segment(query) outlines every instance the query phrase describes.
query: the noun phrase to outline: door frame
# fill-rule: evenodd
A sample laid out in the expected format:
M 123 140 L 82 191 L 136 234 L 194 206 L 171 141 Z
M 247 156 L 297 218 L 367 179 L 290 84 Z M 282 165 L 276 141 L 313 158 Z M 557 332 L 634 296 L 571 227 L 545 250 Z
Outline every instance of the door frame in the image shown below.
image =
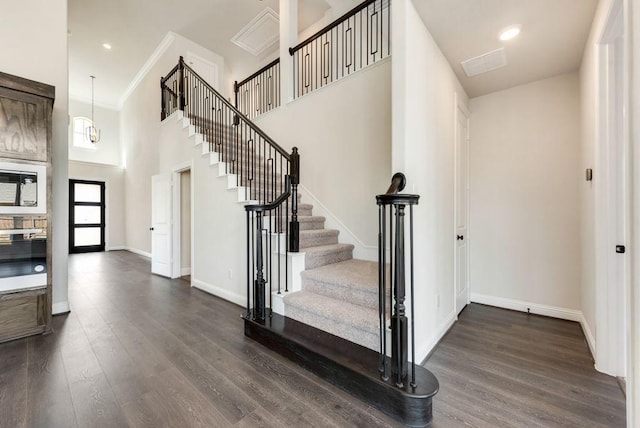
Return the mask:
M 627 354 L 629 342 L 628 333 L 630 322 L 630 273 L 629 252 L 623 255 L 614 253 L 616 243 L 630 246 L 630 217 L 629 121 L 629 43 L 627 35 L 623 0 L 613 0 L 607 13 L 604 28 L 598 39 L 597 62 L 597 127 L 595 191 L 595 229 L 596 311 L 595 366 L 597 370 L 613 376 L 625 376 L 629 371 Z M 620 211 L 610 203 L 617 190 L 612 171 L 619 162 L 624 168 L 621 193 L 623 200 Z M 622 140 L 617 137 L 611 113 L 616 103 L 612 99 L 621 103 Z M 608 65 L 613 58 L 621 72 L 622 88 L 617 91 L 612 86 L 616 70 Z M 612 57 L 615 38 L 623 36 L 623 58 Z M 624 237 L 617 243 L 617 219 L 621 214 L 623 218 Z M 622 284 L 611 286 L 617 279 L 612 277 L 622 261 Z
M 107 251 L 107 210 L 106 206 L 107 196 L 107 181 L 98 180 L 76 179 L 68 177 L 69 189 L 69 197 L 68 250 L 70 254 Z M 75 222 L 74 208 L 77 204 L 74 197 L 75 193 L 74 186 L 75 183 L 82 184 L 101 185 L 101 204 L 81 202 L 80 205 L 93 206 L 100 206 L 101 210 L 101 244 L 94 246 L 85 246 L 78 249 L 75 245 L 74 230 L 76 226 Z M 91 225 L 86 225 L 83 227 L 95 227 L 95 223 Z
M 466 164 L 467 190 L 466 194 L 467 204 L 466 202 L 467 211 L 466 215 L 467 219 L 467 236 L 464 237 L 467 241 L 467 258 L 466 262 L 467 278 L 467 295 L 466 304 L 470 304 L 471 288 L 470 265 L 471 252 L 470 227 L 470 167 L 470 154 L 469 150 L 470 140 L 470 112 L 466 105 L 462 102 L 458 93 L 454 91 L 454 169 L 454 190 L 453 194 L 454 202 L 454 216 L 452 238 L 457 235 L 458 191 L 458 161 L 460 156 L 457 143 L 458 133 L 458 116 L 460 111 L 466 116 L 467 122 L 467 160 Z M 458 254 L 456 241 L 454 241 L 453 249 L 454 265 L 454 273 L 453 294 L 454 310 L 456 313 L 456 320 L 459 312 L 457 305 L 457 292 L 458 270 Z
M 191 258 L 190 262 L 191 278 L 191 284 L 193 287 L 194 259 L 194 166 L 193 161 L 187 161 L 173 167 L 172 172 L 173 188 L 172 192 L 171 225 L 172 242 L 171 249 L 172 255 L 171 278 L 177 278 L 182 277 L 181 256 L 181 173 L 190 170 L 190 242 Z

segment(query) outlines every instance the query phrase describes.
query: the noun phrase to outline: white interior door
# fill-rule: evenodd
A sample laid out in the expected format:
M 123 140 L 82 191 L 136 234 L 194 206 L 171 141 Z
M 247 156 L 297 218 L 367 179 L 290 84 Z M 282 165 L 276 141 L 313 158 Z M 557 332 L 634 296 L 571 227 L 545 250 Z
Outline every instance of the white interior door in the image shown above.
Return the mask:
M 468 274 L 469 258 L 468 231 L 469 195 L 468 152 L 469 142 L 468 121 L 468 115 L 462 107 L 457 104 L 456 109 L 455 139 L 456 161 L 455 229 L 455 278 L 456 312 L 460 313 L 469 302 L 469 278 Z
M 171 255 L 171 220 L 172 186 L 172 173 L 153 175 L 152 180 L 152 224 L 151 228 L 152 236 L 152 273 L 168 277 L 171 277 L 171 264 L 172 260 Z
M 218 89 L 218 82 L 219 76 L 218 69 L 218 65 L 188 51 L 186 60 L 187 64 L 201 77 L 210 85 L 215 89 Z

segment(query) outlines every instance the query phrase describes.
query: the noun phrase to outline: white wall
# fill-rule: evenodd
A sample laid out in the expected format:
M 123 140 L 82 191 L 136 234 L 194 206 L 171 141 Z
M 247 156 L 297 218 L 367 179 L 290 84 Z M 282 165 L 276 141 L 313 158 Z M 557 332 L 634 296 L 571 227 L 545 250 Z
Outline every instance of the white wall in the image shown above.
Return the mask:
M 473 300 L 483 301 L 476 294 L 488 299 L 501 298 L 577 311 L 580 307 L 581 240 L 580 235 L 580 188 L 586 185 L 580 165 L 580 98 L 579 75 L 573 72 L 471 99 L 470 188 L 471 221 L 470 226 L 470 274 Z
M 193 224 L 194 228 L 191 281 L 194 286 L 240 305 L 246 305 L 246 261 L 244 255 L 246 251 L 246 234 L 245 213 L 243 205 L 237 202 L 237 190 L 227 191 L 227 177 L 218 178 L 218 165 L 209 166 L 209 155 L 203 156 L 201 146 L 194 146 L 194 139 L 187 137 L 187 132 L 174 119 L 161 123 L 158 142 L 159 152 L 158 172 L 171 172 L 174 168 L 183 167 L 186 162 L 191 162 L 191 172 L 193 191 Z
M 67 0 L 25 0 L 18 2 L 3 2 L 0 17 L 0 40 L 2 40 L 2 52 L 0 56 L 0 71 L 55 86 L 56 97 L 53 112 L 52 156 L 53 162 L 53 193 L 52 197 L 53 213 L 53 313 L 67 312 L 68 308 L 67 294 L 68 222 L 68 194 L 67 171 L 68 148 L 67 143 L 68 105 Z
M 151 222 L 151 176 L 159 172 L 159 158 L 160 92 L 159 79 L 171 70 L 178 62 L 179 56 L 186 56 L 188 50 L 218 65 L 218 70 L 224 70 L 224 61 L 220 56 L 176 34 L 176 38 L 168 48 L 158 59 L 124 103 L 120 113 L 120 132 L 126 170 L 125 174 L 126 236 L 126 248 L 145 253 L 151 253 L 151 236 L 149 230 Z
M 93 145 L 93 149 L 74 147 L 73 142 L 73 119 L 80 116 L 88 118 L 91 118 L 91 104 L 86 102 L 73 99 L 69 99 L 69 114 L 70 118 L 69 133 L 69 160 L 112 165 L 122 165 L 122 154 L 120 146 L 120 118 L 117 110 L 110 109 L 99 106 L 95 106 L 95 123 L 101 132 L 101 138 L 99 142 Z
M 418 15 L 412 1 L 394 2 L 392 17 L 392 121 L 393 125 L 392 172 L 403 172 L 407 178 L 407 192 L 420 194 L 420 202 L 415 211 L 415 229 L 414 233 L 415 253 L 416 315 L 416 345 L 417 359 L 423 359 L 455 320 L 454 279 L 454 148 L 455 94 L 466 104 L 467 97 L 451 68 Z M 436 306 L 439 295 L 440 307 Z
M 367 247 L 377 246 L 377 212 L 375 195 L 385 192 L 391 177 L 390 161 L 391 141 L 391 61 L 385 60 L 361 71 L 258 117 L 254 122 L 288 152 L 296 145 L 299 150 L 301 162 L 301 183 Z M 303 194 L 303 202 L 314 203 L 305 198 Z
M 75 179 L 88 180 L 105 182 L 106 194 L 105 193 L 106 215 L 106 250 L 123 249 L 125 245 L 125 207 L 124 203 L 125 199 L 124 178 L 125 171 L 121 167 L 74 161 L 69 161 L 69 179 Z
M 581 308 L 592 335 L 595 339 L 596 333 L 596 230 L 595 214 L 596 210 L 595 193 L 595 184 L 598 179 L 599 171 L 595 168 L 597 161 L 597 113 L 598 55 L 597 41 L 604 28 L 607 12 L 611 5 L 611 0 L 601 0 L 598 5 L 588 40 L 586 44 L 580 71 L 581 99 L 581 169 L 593 168 L 594 181 L 582 184 L 580 188 L 580 199 L 582 216 L 581 229 L 581 252 L 582 256 L 581 289 Z
M 627 383 L 627 418 L 629 427 L 640 427 L 640 53 L 640 5 L 636 2 L 629 0 L 626 3 L 627 9 L 630 13 L 629 20 L 631 24 L 629 33 L 631 40 L 631 70 L 630 117 L 631 144 L 632 198 L 632 230 L 631 253 L 632 266 L 631 273 L 630 331 L 628 335 L 629 341 L 629 365 Z

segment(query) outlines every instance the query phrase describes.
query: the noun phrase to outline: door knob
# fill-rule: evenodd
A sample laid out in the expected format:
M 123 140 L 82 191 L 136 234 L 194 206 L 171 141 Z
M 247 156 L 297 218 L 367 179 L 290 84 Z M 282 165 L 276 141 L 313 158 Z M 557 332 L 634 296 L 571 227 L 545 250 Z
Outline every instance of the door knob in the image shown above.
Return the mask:
M 457 235 L 456 241 L 457 240 L 464 240 L 464 236 L 462 235 Z

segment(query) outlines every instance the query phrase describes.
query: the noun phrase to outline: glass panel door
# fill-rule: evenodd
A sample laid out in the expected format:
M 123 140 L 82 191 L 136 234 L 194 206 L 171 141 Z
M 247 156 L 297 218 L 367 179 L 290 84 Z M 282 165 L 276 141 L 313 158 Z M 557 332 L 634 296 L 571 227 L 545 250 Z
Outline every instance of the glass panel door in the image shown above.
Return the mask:
M 69 253 L 75 253 L 105 251 L 105 183 L 103 182 L 80 180 L 69 180 L 69 199 L 70 203 L 69 220 Z

